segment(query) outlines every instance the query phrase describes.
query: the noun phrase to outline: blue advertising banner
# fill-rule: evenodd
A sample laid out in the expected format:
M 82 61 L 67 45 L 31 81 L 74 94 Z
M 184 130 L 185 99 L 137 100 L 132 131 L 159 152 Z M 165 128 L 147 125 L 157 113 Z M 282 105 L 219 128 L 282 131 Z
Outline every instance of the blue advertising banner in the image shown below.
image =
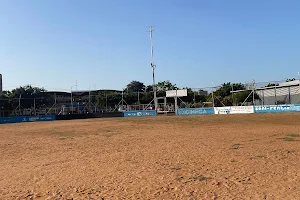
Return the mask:
M 6 117 L 0 118 L 0 124 L 12 123 L 27 122 L 45 121 L 51 121 L 56 119 L 56 116 L 54 115 L 45 115 L 43 116 L 22 116 L 10 117 Z
M 177 109 L 177 111 L 176 115 L 199 115 L 214 114 L 214 108 L 179 108 L 181 109 Z
M 300 104 L 293 104 L 289 105 L 274 105 L 258 106 L 254 106 L 254 112 L 257 113 L 272 113 L 289 112 L 300 112 Z
M 124 117 L 136 117 L 151 116 L 155 116 L 157 115 L 157 111 L 155 110 L 141 110 L 139 111 L 124 111 L 123 114 L 124 112 Z

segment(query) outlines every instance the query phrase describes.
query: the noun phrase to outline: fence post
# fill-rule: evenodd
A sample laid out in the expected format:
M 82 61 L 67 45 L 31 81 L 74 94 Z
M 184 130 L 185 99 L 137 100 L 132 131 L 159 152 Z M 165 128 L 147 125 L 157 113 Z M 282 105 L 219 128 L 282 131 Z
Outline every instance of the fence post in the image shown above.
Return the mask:
M 214 98 L 214 91 L 212 89 L 212 101 L 213 107 L 215 107 Z
M 277 97 L 276 90 L 276 86 L 274 87 L 275 99 L 275 105 L 277 105 Z
M 263 98 L 263 107 L 265 105 L 265 101 L 264 90 L 262 90 L 263 96 L 262 94 Z
M 177 112 L 178 107 L 177 103 L 177 96 L 173 98 L 175 98 L 175 115 Z
M 233 90 L 234 92 L 233 85 L 233 84 L 231 84 L 232 94 L 232 104 L 234 107 L 234 93 Z
M 57 106 L 56 105 L 57 101 L 57 97 L 55 92 L 54 96 L 55 95 L 54 99 L 55 97 L 55 116 L 57 113 Z
M 107 91 L 106 93 L 106 113 L 107 111 Z
M 253 102 L 253 105 L 255 105 L 255 82 L 253 79 L 252 84 L 253 82 L 252 87 Z
M 21 115 L 21 95 L 20 93 L 19 100 L 19 115 Z
M 291 100 L 291 96 L 290 87 L 288 87 L 288 91 L 289 99 L 289 103 L 292 104 Z
M 34 97 L 34 114 L 36 117 L 36 99 Z

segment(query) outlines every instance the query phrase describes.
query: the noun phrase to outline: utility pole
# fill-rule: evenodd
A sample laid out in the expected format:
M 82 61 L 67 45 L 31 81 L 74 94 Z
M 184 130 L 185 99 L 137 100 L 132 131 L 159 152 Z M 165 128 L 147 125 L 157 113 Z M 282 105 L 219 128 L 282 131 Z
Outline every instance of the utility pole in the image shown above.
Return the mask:
M 154 98 L 155 110 L 157 110 L 157 106 L 158 108 L 157 103 L 156 91 L 155 82 L 155 70 L 156 66 L 154 62 L 153 46 L 152 41 L 152 36 L 154 29 L 153 30 L 154 26 L 153 27 L 152 25 L 148 27 L 149 29 L 148 33 L 149 31 L 150 33 L 150 41 L 151 55 L 152 63 L 151 61 L 152 72 L 153 82 L 153 86 Z
M 214 98 L 214 86 L 212 88 L 212 101 L 213 107 L 215 107 Z M 211 84 L 214 85 L 213 83 Z
M 34 97 L 34 116 L 36 116 L 36 99 Z
M 235 106 L 234 103 L 234 92 L 232 91 L 234 91 L 232 82 L 231 84 L 232 94 L 232 105 Z
M 88 107 L 88 113 L 90 113 L 91 107 L 91 94 L 90 85 L 89 87 L 89 94 Z
M 72 112 L 69 112 L 73 114 L 73 102 L 72 89 L 72 85 L 71 87 L 71 110 L 70 111 Z
M 77 89 L 77 82 L 76 80 L 76 85 L 71 86 L 71 109 L 72 109 L 71 113 L 73 114 L 73 95 L 72 92 L 73 94 L 72 88 L 76 86 Z
M 57 107 L 56 105 L 57 101 L 57 97 L 55 92 L 54 96 L 55 94 L 55 116 L 57 113 Z
M 122 111 L 124 106 L 123 104 L 124 92 L 125 89 L 123 89 L 122 92 L 122 101 L 121 99 L 122 103 Z
M 253 105 L 255 105 L 255 82 L 256 81 L 252 80 L 252 93 L 253 97 L 252 95 L 253 99 Z
M 21 115 L 21 97 L 22 95 L 20 93 L 19 100 L 19 115 Z
M 106 92 L 106 113 L 107 111 L 107 90 Z

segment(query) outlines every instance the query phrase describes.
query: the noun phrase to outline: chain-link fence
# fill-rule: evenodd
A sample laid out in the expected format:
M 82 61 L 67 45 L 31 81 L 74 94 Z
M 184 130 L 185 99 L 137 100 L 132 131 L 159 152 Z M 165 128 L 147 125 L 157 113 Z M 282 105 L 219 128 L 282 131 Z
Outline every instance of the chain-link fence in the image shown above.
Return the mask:
M 154 110 L 154 96 L 153 92 L 147 92 L 95 91 L 77 92 L 70 93 L 64 92 L 46 92 L 37 97 L 25 98 L 21 96 L 12 98 L 7 96 L 0 97 L 0 117 L 9 116 L 32 116 L 50 114 L 62 115 L 71 114 L 81 114 L 95 112 L 109 112 L 127 110 Z M 288 82 L 284 81 L 279 81 L 263 82 L 257 83 L 253 82 L 242 84 L 230 83 L 226 83 L 220 86 L 199 88 L 187 88 L 187 96 L 177 98 L 177 107 L 182 108 L 216 107 L 227 106 L 250 105 L 266 105 L 289 104 L 295 104 L 300 103 L 300 80 L 293 80 Z M 175 98 L 166 98 L 166 91 L 162 90 L 157 91 L 157 112 L 175 112 Z
M 255 83 L 254 81 L 247 83 L 225 83 L 220 86 L 211 87 L 203 88 L 193 88 L 188 90 L 188 95 L 185 97 L 179 97 L 178 106 L 180 108 L 213 107 L 231 106 L 252 105 L 268 105 L 291 104 L 296 104 L 300 103 L 300 81 L 293 79 L 286 81 L 287 80 L 279 81 L 261 82 Z

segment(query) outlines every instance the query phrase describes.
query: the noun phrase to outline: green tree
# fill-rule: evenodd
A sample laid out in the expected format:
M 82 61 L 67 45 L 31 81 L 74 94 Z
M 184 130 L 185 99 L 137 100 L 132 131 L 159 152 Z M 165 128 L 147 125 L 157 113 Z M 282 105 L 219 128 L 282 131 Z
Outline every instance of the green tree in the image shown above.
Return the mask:
M 127 85 L 127 88 L 128 92 L 143 92 L 145 90 L 145 86 L 144 83 L 143 83 L 139 81 L 134 81 L 136 80 L 132 81 Z
M 199 107 L 200 103 L 202 106 L 203 102 L 206 102 L 206 96 L 202 94 L 200 94 L 200 91 L 194 91 L 190 88 L 185 87 L 185 88 L 182 89 L 187 89 L 187 96 L 185 97 L 180 97 L 182 100 L 188 104 L 188 107 Z
M 102 109 L 108 108 L 107 109 L 113 108 L 121 101 L 122 97 L 122 93 L 120 92 L 104 91 L 102 91 L 97 95 L 96 100 L 97 98 L 97 106 Z M 127 93 L 124 93 L 124 97 L 126 94 Z
M 19 98 L 21 99 L 21 104 L 22 108 L 33 108 L 35 103 L 36 108 L 42 108 L 51 105 L 52 102 L 53 104 L 53 96 L 47 93 L 45 89 L 44 88 L 34 87 L 30 86 L 32 85 L 25 85 L 27 86 L 22 86 L 18 88 L 14 89 L 10 92 L 9 97 L 12 101 L 12 106 L 17 108 L 18 104 Z
M 279 86 L 279 84 L 277 83 L 267 83 L 269 84 L 264 87 L 270 87 Z
M 252 102 L 253 100 L 252 96 L 251 98 L 250 96 L 247 100 L 246 99 L 249 95 L 252 91 L 250 90 L 246 90 L 244 89 L 246 89 L 244 85 L 240 83 L 232 83 L 228 82 L 221 85 L 221 87 L 217 89 L 214 93 L 214 98 L 215 106 L 223 106 L 223 104 L 226 106 L 239 105 L 245 101 L 248 102 Z M 212 101 L 212 96 L 211 94 L 206 98 L 210 101 Z M 245 91 L 237 92 L 232 94 L 231 91 L 237 91 L 240 90 L 245 90 Z M 255 93 L 254 95 L 255 99 L 259 99 L 259 96 Z
M 149 86 L 145 86 L 144 91 L 145 92 L 153 92 L 153 86 L 151 85 L 147 85 Z
M 0 95 L 0 117 L 3 116 L 8 116 L 10 111 L 12 110 L 12 106 L 10 98 L 10 91 L 2 91 L 2 93 Z
M 222 84 L 220 88 L 217 89 L 214 94 L 217 96 L 221 96 L 219 97 L 224 98 L 231 95 L 231 91 L 244 90 L 245 90 L 245 86 L 243 84 L 239 83 L 231 83 L 230 82 Z
M 158 91 L 174 90 L 179 89 L 176 85 L 177 84 L 173 84 L 168 80 L 164 81 L 162 81 L 157 83 L 156 86 Z
M 286 82 L 295 81 L 297 79 L 293 78 L 290 78 L 286 80 Z
M 237 104 L 237 105 L 241 105 L 241 103 L 243 103 L 246 99 L 246 102 L 252 102 L 253 100 L 253 96 L 252 96 L 253 94 L 250 95 L 251 91 L 252 92 L 251 90 L 246 90 L 248 91 L 239 92 L 235 94 L 234 95 L 234 99 Z M 260 99 L 257 93 L 255 91 L 254 98 L 256 100 Z M 249 97 L 248 98 L 248 99 L 245 98 Z

